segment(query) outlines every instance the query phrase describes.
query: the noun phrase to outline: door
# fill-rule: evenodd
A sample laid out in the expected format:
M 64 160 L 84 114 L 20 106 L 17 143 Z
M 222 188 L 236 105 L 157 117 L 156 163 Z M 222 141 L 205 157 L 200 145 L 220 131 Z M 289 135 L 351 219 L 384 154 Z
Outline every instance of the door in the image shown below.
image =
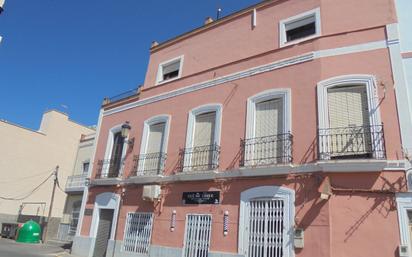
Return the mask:
M 208 257 L 210 243 L 212 219 L 211 215 L 207 215 L 189 214 L 186 221 L 185 242 L 183 257 Z
M 366 86 L 361 86 L 355 85 L 353 86 L 335 87 L 328 90 L 329 127 L 330 131 L 328 143 L 330 149 L 328 149 L 331 153 L 331 157 L 342 157 L 346 156 L 350 157 L 357 156 L 363 156 L 371 153 L 371 133 Z
M 248 159 L 254 160 L 253 165 L 265 165 L 277 163 L 282 161 L 283 151 L 283 144 L 282 140 L 279 140 L 278 135 L 283 133 L 283 100 L 278 98 L 256 103 L 255 130 L 254 136 L 256 144 L 252 145 L 253 151 L 248 150 L 253 156 L 247 156 Z
M 117 177 L 119 174 L 122 164 L 122 157 L 124 142 L 125 139 L 122 137 L 121 132 L 118 132 L 114 134 L 113 141 L 113 146 L 111 155 L 111 159 L 109 162 L 110 166 L 109 167 L 108 177 Z
M 100 209 L 99 218 L 99 222 L 97 232 L 95 245 L 94 250 L 93 257 L 104 257 L 106 256 L 108 241 L 111 235 L 111 230 L 113 218 L 114 210 L 112 209 Z
M 284 249 L 284 238 L 285 234 L 284 221 L 284 201 L 281 199 L 257 199 L 248 202 L 247 206 L 246 215 L 248 219 L 246 226 L 247 236 L 246 240 L 248 245 L 245 248 L 245 253 L 246 257 L 281 257 L 285 256 Z

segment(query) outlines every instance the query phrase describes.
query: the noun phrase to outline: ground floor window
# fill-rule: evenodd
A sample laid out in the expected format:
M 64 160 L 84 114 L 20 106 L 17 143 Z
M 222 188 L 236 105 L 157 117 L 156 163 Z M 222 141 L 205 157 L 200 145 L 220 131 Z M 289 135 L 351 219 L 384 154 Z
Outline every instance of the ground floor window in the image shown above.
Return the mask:
M 148 253 L 151 237 L 153 221 L 153 213 L 144 213 L 140 212 L 136 213 L 128 212 L 127 216 L 125 228 L 125 233 L 123 243 L 123 250 L 128 252 L 132 252 L 144 254 Z
M 209 252 L 212 219 L 211 215 L 192 214 L 187 215 L 185 236 L 184 247 L 184 257 L 207 257 Z

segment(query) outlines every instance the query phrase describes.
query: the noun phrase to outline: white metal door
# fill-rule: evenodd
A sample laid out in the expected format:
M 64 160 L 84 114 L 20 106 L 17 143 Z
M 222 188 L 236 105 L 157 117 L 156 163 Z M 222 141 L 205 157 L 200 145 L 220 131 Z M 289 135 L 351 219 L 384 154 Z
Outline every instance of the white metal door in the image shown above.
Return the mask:
M 204 215 L 190 214 L 187 216 L 186 225 L 185 238 L 184 245 L 185 243 L 183 257 L 207 257 L 208 255 L 210 243 L 212 218 L 211 215 Z
M 247 257 L 284 257 L 284 236 L 285 232 L 284 223 L 284 201 L 280 199 L 258 199 L 249 202 L 247 206 L 249 219 L 247 226 L 248 235 L 247 239 L 248 243 L 247 247 L 245 248 Z

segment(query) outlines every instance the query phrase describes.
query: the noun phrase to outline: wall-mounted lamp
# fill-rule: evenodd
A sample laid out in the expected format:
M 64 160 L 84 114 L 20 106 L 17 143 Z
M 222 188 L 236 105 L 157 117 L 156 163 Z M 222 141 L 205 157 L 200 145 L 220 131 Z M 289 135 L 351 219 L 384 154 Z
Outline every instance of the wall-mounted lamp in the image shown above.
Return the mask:
M 172 233 L 175 229 L 176 223 L 176 210 L 173 210 L 172 213 L 171 217 L 170 230 Z
M 227 236 L 228 233 L 229 213 L 230 212 L 226 211 L 224 212 L 223 223 L 223 232 L 224 236 Z
M 124 139 L 128 138 L 130 133 L 131 127 L 129 121 L 126 121 L 121 127 L 121 135 Z M 124 141 L 131 146 L 129 147 L 133 148 L 134 142 L 134 138 Z

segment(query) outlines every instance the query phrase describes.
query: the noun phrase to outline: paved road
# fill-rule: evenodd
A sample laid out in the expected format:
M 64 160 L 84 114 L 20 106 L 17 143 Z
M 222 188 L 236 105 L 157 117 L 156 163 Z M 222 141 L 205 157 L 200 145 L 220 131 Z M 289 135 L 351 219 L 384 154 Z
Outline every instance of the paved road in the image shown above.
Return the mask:
M 0 238 L 0 257 L 50 257 L 55 256 L 62 257 L 66 257 L 73 256 L 64 252 L 62 248 L 55 246 L 39 244 L 25 244 L 17 243 L 13 240 L 6 239 Z

